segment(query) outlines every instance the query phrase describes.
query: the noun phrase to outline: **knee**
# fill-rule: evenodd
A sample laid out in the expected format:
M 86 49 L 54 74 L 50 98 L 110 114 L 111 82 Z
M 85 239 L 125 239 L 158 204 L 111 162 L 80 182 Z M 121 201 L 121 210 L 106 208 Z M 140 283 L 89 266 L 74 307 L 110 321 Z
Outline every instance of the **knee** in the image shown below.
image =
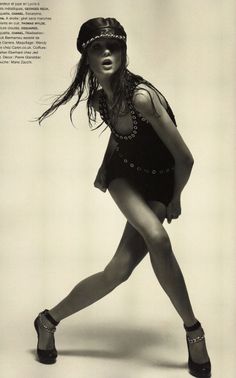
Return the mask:
M 133 270 L 133 267 L 129 259 L 123 258 L 124 259 L 115 260 L 111 261 L 105 268 L 103 272 L 106 280 L 109 284 L 110 286 L 115 287 L 124 282 L 129 278 Z
M 157 229 L 153 229 L 148 231 L 145 237 L 146 242 L 148 246 L 150 252 L 155 252 L 155 254 L 161 254 L 166 256 L 170 254 L 172 251 L 170 240 L 168 236 L 168 235 L 164 229 L 162 230 Z

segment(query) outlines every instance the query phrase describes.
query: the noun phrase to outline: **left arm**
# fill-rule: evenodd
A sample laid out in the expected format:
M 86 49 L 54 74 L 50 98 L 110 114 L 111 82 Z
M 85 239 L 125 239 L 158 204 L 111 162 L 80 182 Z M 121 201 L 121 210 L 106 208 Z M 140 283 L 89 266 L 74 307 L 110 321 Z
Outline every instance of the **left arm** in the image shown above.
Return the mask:
M 147 89 L 137 89 L 134 95 L 133 101 L 136 108 L 150 123 L 160 138 L 169 150 L 174 158 L 175 162 L 175 184 L 173 197 L 167 209 L 167 219 L 170 224 L 171 218 L 177 218 L 181 211 L 180 201 L 181 193 L 187 183 L 190 176 L 194 160 L 192 155 L 185 143 L 183 139 L 164 108 L 154 90 L 147 87 Z

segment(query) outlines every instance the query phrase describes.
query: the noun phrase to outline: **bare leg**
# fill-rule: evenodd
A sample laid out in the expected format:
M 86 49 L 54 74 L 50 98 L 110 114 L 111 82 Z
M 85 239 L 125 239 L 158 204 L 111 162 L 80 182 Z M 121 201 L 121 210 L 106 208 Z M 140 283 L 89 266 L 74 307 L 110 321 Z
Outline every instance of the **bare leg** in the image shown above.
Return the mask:
M 162 251 L 152 253 L 150 251 L 150 260 L 155 274 L 159 282 L 166 293 L 169 297 L 177 311 L 187 326 L 195 323 L 196 321 L 190 301 L 185 283 L 184 278 L 170 244 L 167 233 L 162 236 L 167 239 L 163 242 Z M 158 206 L 160 214 L 166 213 L 166 209 L 164 205 L 165 204 L 152 202 L 150 206 L 152 209 Z M 164 246 L 165 241 L 167 245 Z M 162 228 L 164 232 L 164 227 L 162 227 Z
M 116 252 L 114 256 L 104 270 L 89 277 L 83 280 L 76 285 L 66 298 L 65 298 L 57 305 L 50 310 L 50 314 L 56 321 L 60 321 L 65 318 L 81 310 L 97 301 L 112 291 L 116 287 L 123 282 L 128 279 L 133 270 L 139 263 L 147 253 L 147 248 L 145 242 L 135 229 L 127 222 L 124 232 Z M 53 337 L 41 327 L 41 331 L 39 343 L 39 348 L 44 349 L 50 349 L 53 344 Z M 50 327 L 52 326 L 44 316 L 44 322 Z
M 162 218 L 166 211 L 164 204 L 158 203 L 147 203 L 124 179 L 120 178 L 112 182 L 109 189 L 112 196 L 116 203 L 127 219 L 142 236 L 145 241 L 149 251 L 152 265 L 155 273 L 162 287 L 166 292 L 175 308 L 185 324 L 188 326 L 192 325 L 196 322 L 196 318 L 193 312 L 184 280 L 183 276 L 172 250 L 171 244 L 167 233 L 158 217 Z M 206 362 L 209 358 L 206 351 L 205 343 L 192 344 L 190 349 L 194 352 L 192 356 L 195 362 Z M 195 331 L 194 335 L 203 331 Z M 191 336 L 195 337 L 192 332 Z M 158 213 L 159 217 L 155 215 Z M 154 212 L 155 207 L 156 211 Z
M 169 258 L 163 258 L 163 253 L 166 253 L 164 249 L 159 255 L 155 253 L 154 254 L 150 253 L 150 260 L 155 274 L 162 287 L 169 297 L 177 311 L 187 326 L 193 325 L 196 321 L 192 308 L 185 283 L 182 273 L 172 250 Z M 194 345 L 190 345 L 191 354 L 193 361 L 201 363 L 209 360 L 205 342 L 202 342 Z M 150 202 L 150 206 L 156 213 L 165 214 L 166 212 L 165 206 L 161 203 Z M 187 333 L 191 338 L 195 338 L 203 334 L 202 327 L 201 329 Z

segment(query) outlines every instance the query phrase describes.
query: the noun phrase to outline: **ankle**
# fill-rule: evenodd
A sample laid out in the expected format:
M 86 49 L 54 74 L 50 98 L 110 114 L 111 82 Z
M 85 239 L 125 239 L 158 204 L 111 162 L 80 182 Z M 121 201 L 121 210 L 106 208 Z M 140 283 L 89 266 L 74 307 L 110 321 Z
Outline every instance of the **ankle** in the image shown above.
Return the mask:
M 45 311 L 43 312 L 48 321 L 54 326 L 56 327 L 56 326 L 61 322 L 57 320 L 51 312 L 52 311 L 45 309 L 47 310 L 43 310 Z
M 186 326 L 184 323 L 184 327 L 186 331 L 188 341 L 191 343 L 195 343 L 204 340 L 205 336 L 205 334 L 200 322 L 198 321 L 191 326 Z
M 56 326 L 60 323 L 54 319 L 51 315 L 47 309 L 46 309 L 40 313 L 39 314 L 39 319 L 41 326 L 41 328 L 44 328 L 47 332 L 51 333 L 54 333 L 56 330 Z
M 201 328 L 201 324 L 196 318 L 195 321 L 190 324 L 186 324 L 186 323 L 183 324 L 184 328 L 187 333 L 196 331 L 201 329 L 202 327 Z

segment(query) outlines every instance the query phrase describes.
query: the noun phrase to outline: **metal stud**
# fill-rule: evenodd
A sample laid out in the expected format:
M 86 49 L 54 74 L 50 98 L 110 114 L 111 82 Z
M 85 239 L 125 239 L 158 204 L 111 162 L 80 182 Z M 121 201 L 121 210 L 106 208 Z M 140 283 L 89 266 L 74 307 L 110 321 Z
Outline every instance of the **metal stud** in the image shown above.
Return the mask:
M 82 46 L 84 49 L 92 42 L 99 38 L 104 37 L 114 38 L 121 39 L 125 41 L 126 41 L 126 37 L 125 36 L 111 33 L 101 33 L 101 34 L 91 38 L 82 44 Z

